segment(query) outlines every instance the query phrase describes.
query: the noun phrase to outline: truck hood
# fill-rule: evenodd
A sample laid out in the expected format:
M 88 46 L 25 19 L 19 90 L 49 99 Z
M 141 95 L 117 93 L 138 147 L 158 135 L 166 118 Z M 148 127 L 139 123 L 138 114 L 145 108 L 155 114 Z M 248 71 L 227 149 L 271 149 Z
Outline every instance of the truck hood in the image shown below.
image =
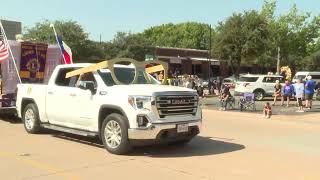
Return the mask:
M 124 95 L 132 95 L 151 96 L 155 92 L 194 92 L 196 91 L 188 88 L 174 86 L 162 85 L 143 84 L 136 84 L 134 85 L 118 85 L 112 86 L 110 90 L 115 93 L 120 93 Z

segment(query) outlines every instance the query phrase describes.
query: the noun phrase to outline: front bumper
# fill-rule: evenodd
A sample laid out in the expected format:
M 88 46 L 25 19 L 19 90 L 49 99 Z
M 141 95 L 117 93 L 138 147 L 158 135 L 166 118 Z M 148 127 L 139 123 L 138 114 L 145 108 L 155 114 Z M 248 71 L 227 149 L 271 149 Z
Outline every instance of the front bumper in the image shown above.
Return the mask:
M 182 122 L 166 123 L 158 123 L 156 124 L 154 123 L 144 128 L 139 128 L 129 129 L 128 132 L 128 138 L 131 140 L 166 140 L 166 137 L 169 141 L 169 138 L 173 139 L 178 138 L 176 137 L 181 138 L 185 137 L 186 138 L 192 136 L 192 137 L 196 135 L 200 132 L 201 124 L 201 120 L 198 120 L 194 121 L 186 121 Z M 177 133 L 177 125 L 180 124 L 188 124 L 189 128 L 189 131 L 184 133 Z

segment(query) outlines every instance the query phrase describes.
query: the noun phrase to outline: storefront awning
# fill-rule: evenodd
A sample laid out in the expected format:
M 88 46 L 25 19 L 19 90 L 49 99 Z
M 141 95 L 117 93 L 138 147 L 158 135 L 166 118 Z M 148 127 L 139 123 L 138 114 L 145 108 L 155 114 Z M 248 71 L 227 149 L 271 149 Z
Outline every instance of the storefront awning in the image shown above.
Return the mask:
M 212 64 L 210 65 L 220 65 L 220 60 L 215 59 L 201 58 L 191 57 L 193 58 L 189 58 L 192 60 L 199 61 L 208 61 Z

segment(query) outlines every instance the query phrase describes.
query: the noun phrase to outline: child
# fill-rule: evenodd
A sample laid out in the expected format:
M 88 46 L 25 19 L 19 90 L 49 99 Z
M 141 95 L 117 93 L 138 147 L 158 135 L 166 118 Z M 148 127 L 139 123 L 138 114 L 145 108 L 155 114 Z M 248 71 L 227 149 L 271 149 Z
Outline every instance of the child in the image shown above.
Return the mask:
M 228 87 L 225 87 L 219 99 L 220 99 L 221 108 L 219 109 L 224 111 L 226 110 L 228 98 L 232 96 L 231 95 Z
M 272 112 L 271 107 L 269 102 L 266 102 L 264 106 L 263 113 L 264 117 L 267 118 L 271 118 Z

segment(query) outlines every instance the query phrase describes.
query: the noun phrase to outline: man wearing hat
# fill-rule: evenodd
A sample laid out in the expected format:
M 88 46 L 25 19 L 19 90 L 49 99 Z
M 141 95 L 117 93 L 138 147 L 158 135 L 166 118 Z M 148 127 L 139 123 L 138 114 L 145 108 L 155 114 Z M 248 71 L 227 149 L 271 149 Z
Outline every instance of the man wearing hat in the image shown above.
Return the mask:
M 312 106 L 312 101 L 314 93 L 315 87 L 316 87 L 316 83 L 313 79 L 312 81 L 312 76 L 307 76 L 307 81 L 305 85 L 305 93 L 306 105 L 306 109 L 309 109 L 310 110 Z

